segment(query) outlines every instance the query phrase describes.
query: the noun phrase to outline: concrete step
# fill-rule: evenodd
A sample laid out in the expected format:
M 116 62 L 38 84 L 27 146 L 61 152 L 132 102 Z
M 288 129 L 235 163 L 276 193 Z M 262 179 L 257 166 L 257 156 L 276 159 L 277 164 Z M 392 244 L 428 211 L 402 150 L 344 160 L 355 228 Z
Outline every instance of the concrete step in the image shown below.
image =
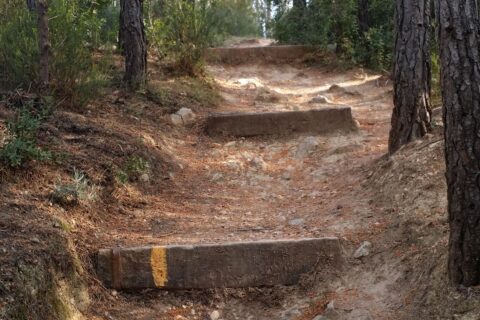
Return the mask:
M 188 245 L 108 249 L 99 251 L 98 258 L 98 275 L 106 287 L 118 289 L 139 289 L 150 288 L 179 289 L 234 288 L 285 285 L 292 285 L 298 283 L 302 275 L 313 271 L 332 270 L 338 269 L 342 263 L 342 250 L 338 238 L 320 238 L 318 239 L 286 240 L 278 240 L 207 245 Z
M 245 137 L 265 135 L 301 133 L 310 133 L 323 134 L 338 131 L 353 131 L 358 129 L 352 115 L 351 108 L 347 106 L 336 106 L 302 111 L 275 112 L 259 113 L 219 113 L 210 115 L 207 119 L 206 124 L 206 133 L 211 136 L 218 136 L 222 135 L 227 136 Z
M 206 50 L 206 61 L 210 63 L 236 64 L 249 63 L 269 62 L 274 63 L 285 63 L 300 60 L 309 54 L 313 54 L 316 50 L 316 48 L 312 46 L 296 45 L 283 45 L 281 46 L 269 46 L 234 48 L 225 47 L 217 48 L 213 48 Z

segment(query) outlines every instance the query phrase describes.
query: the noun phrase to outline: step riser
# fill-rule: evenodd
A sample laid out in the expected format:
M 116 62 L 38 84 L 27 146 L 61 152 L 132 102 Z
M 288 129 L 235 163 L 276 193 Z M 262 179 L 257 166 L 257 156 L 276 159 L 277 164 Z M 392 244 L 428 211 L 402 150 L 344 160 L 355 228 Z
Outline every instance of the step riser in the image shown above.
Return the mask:
M 285 285 L 297 284 L 302 275 L 317 270 L 336 270 L 342 265 L 342 250 L 339 240 L 335 238 L 275 241 L 236 243 L 219 245 L 177 246 L 100 250 L 98 257 L 98 276 L 104 283 L 106 287 L 118 289 L 142 289 L 146 288 L 181 289 L 232 288 Z
M 282 63 L 294 61 L 302 59 L 308 54 L 312 54 L 316 51 L 315 47 L 310 46 L 292 45 L 288 45 L 284 46 L 249 47 L 243 48 L 211 48 L 206 51 L 206 61 L 210 63 L 238 64 L 245 63 L 256 63 L 263 62 Z
M 206 133 L 211 136 L 227 136 L 246 137 L 266 135 L 277 135 L 297 133 L 307 133 L 324 134 L 339 131 L 353 131 L 358 129 L 353 119 L 350 107 L 326 107 L 326 108 L 303 111 L 259 113 L 242 113 L 220 114 L 214 114 L 208 117 L 206 124 Z

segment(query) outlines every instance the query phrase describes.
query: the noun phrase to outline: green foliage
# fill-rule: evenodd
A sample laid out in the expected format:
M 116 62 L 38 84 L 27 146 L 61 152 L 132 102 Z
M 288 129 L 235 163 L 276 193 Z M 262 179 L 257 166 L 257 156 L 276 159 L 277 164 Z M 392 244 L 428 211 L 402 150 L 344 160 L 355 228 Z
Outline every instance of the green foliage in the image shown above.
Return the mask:
M 257 35 L 260 29 L 257 23 L 256 13 L 253 8 L 251 0 L 221 0 L 217 1 L 205 0 L 164 0 L 161 9 L 154 6 L 155 2 L 149 5 L 150 10 L 156 10 L 159 17 L 148 19 L 147 30 L 150 43 L 159 57 L 171 56 L 176 63 L 176 70 L 183 74 L 194 75 L 202 72 L 202 60 L 204 51 L 207 47 L 220 44 L 228 36 L 234 36 Z
M 67 206 L 71 206 L 79 204 L 81 202 L 91 202 L 97 199 L 98 193 L 98 187 L 90 183 L 86 175 L 82 172 L 74 168 L 74 173 L 72 179 L 72 183 L 64 184 L 56 184 L 53 192 L 51 196 L 52 202 Z
M 137 176 L 142 174 L 148 172 L 150 165 L 146 160 L 141 157 L 137 156 L 133 156 L 128 159 L 128 160 L 126 164 L 126 170 L 129 175 L 133 176 Z
M 98 11 L 84 0 L 49 0 L 49 22 L 51 49 L 50 70 L 52 88 L 56 95 L 70 98 L 75 102 L 84 102 L 86 94 L 84 89 L 98 88 L 98 79 L 103 77 L 100 68 L 95 66 L 92 54 L 94 49 L 98 48 L 102 42 L 102 27 L 105 20 L 98 16 Z M 0 75 L 0 87 L 6 89 L 29 88 L 36 83 L 39 67 L 38 39 L 35 12 L 28 12 L 24 1 L 13 0 L 17 4 L 8 10 L 9 14 L 0 26 Z
M 14 6 L 8 10 L 4 9 L 9 14 L 4 16 L 0 14 L 4 18 L 0 26 L 0 87 L 7 88 L 28 87 L 38 75 L 38 62 L 39 57 L 37 37 L 35 26 L 35 18 L 26 9 L 19 6 Z
M 393 47 L 393 31 L 382 28 L 370 28 L 359 40 L 352 54 L 356 63 L 360 63 L 375 69 L 388 69 L 392 63 Z
M 150 170 L 150 163 L 146 160 L 139 156 L 131 156 L 126 162 L 122 169 L 118 170 L 116 176 L 119 183 L 124 184 L 135 181 L 139 180 L 143 174 L 147 174 Z
M 166 0 L 163 5 L 163 19 L 154 21 L 150 27 L 149 32 L 149 36 L 153 39 L 152 43 L 156 48 L 160 55 L 170 54 L 176 62 L 176 67 L 179 71 L 190 75 L 194 75 L 201 69 L 201 65 L 204 49 L 214 43 L 218 28 L 225 14 L 222 10 L 218 10 L 218 5 L 207 0 L 197 0 L 193 1 L 185 0 Z
M 310 0 L 306 8 L 293 7 L 289 9 L 282 7 L 277 12 L 273 29 L 273 37 L 281 43 L 296 44 L 307 44 L 316 45 L 322 48 L 333 50 L 345 61 L 377 69 L 389 69 L 391 62 L 393 49 L 394 33 L 393 19 L 394 11 L 394 2 L 390 0 L 370 0 L 368 9 L 369 27 L 364 33 L 360 30 L 358 20 L 358 0 L 333 1 L 329 0 Z
M 52 159 L 52 154 L 48 151 L 42 149 L 37 146 L 36 134 L 39 127 L 47 114 L 45 111 L 36 111 L 30 104 L 21 108 L 7 124 L 7 138 L 4 145 L 0 149 L 0 159 L 10 167 L 14 168 L 18 167 L 31 160 L 47 161 Z
M 222 24 L 217 33 L 224 36 L 256 36 L 260 35 L 260 30 L 258 14 L 255 10 L 251 0 L 224 0 L 222 1 L 218 1 L 216 10 L 223 12 Z

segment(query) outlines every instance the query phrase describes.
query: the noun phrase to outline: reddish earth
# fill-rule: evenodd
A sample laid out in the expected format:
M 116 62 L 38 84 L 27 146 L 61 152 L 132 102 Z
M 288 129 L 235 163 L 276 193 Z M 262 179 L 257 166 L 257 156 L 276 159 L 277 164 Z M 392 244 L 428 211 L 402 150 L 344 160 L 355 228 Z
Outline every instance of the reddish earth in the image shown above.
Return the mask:
M 145 205 L 129 214 L 119 216 L 113 221 L 109 220 L 102 233 L 108 240 L 104 244 L 127 246 L 136 245 L 186 243 L 214 243 L 230 241 L 336 236 L 344 240 L 347 258 L 362 241 L 369 240 L 385 228 L 384 217 L 376 215 L 370 198 L 364 194 L 362 184 L 368 173 L 365 166 L 386 153 L 391 106 L 390 87 L 380 76 L 356 70 L 340 73 L 319 67 L 304 68 L 287 65 L 242 65 L 237 67 L 215 66 L 208 69 L 218 84 L 225 101 L 215 112 L 234 111 L 293 110 L 323 106 L 309 103 L 312 98 L 323 95 L 334 104 L 351 106 L 360 126 L 360 132 L 345 135 L 341 133 L 324 136 L 280 136 L 233 140 L 213 140 L 193 132 L 177 141 L 170 141 L 169 147 L 174 148 L 175 160 L 183 169 L 171 174 L 174 189 L 157 194 L 142 195 Z M 375 277 L 368 273 L 347 287 L 341 287 L 343 275 L 322 281 L 324 288 L 318 288 L 318 283 L 312 284 L 311 296 L 302 297 L 306 290 L 291 288 L 278 289 L 282 298 L 269 308 L 258 308 L 256 300 L 245 303 L 237 298 L 225 299 L 219 308 L 223 319 L 300 319 L 302 312 L 311 313 L 310 307 L 295 309 L 296 305 L 308 306 L 327 295 L 334 297 L 339 308 L 360 309 L 360 313 L 387 316 L 391 311 L 386 303 L 392 303 L 385 288 L 394 278 L 386 279 L 374 289 L 365 287 L 365 277 Z M 130 304 L 120 304 L 108 311 L 116 318 L 125 313 L 125 318 L 132 317 Z M 145 317 L 160 318 L 159 310 L 147 307 L 143 310 Z M 276 97 L 272 100 L 263 99 L 263 95 Z M 188 319 L 198 318 L 189 314 Z M 359 274 L 356 266 L 354 274 Z M 139 301 L 139 297 L 129 300 Z
M 274 136 L 243 139 L 213 139 L 204 135 L 200 124 L 193 128 L 176 128 L 169 124 L 165 109 L 160 109 L 156 100 L 111 91 L 80 113 L 61 111 L 58 120 L 45 130 L 54 137 L 54 148 L 72 153 L 66 170 L 40 164 L 28 174 L 16 176 L 6 172 L 1 192 L 3 199 L 9 199 L 6 208 L 33 206 L 42 213 L 37 220 L 56 218 L 68 224 L 70 236 L 86 267 L 92 304 L 85 312 L 89 319 L 206 319 L 216 310 L 222 319 L 277 319 L 292 320 L 347 319 L 451 319 L 456 315 L 469 315 L 477 306 L 476 291 L 458 292 L 446 285 L 444 265 L 447 236 L 445 188 L 442 176 L 444 170 L 441 137 L 439 131 L 405 148 L 392 158 L 385 157 L 392 104 L 391 84 L 385 77 L 360 69 L 345 71 L 317 65 L 307 66 L 301 64 L 271 65 L 249 63 L 235 66 L 219 65 L 207 67 L 223 99 L 216 109 L 190 103 L 190 95 L 199 96 L 187 79 L 161 79 L 152 83 L 159 91 L 173 87 L 179 96 L 161 93 L 160 101 L 175 101 L 175 106 L 190 106 L 201 118 L 210 112 L 296 110 L 336 105 L 350 105 L 361 130 L 351 134 L 335 133 L 319 136 Z M 284 287 L 175 292 L 148 290 L 141 292 L 117 292 L 104 289 L 95 281 L 93 255 L 99 248 L 159 244 L 217 243 L 245 240 L 327 237 L 340 237 L 345 250 L 346 264 L 344 270 L 333 270 L 321 278 L 310 275 L 298 286 Z M 74 167 L 79 168 L 102 190 L 100 200 L 73 208 L 63 208 L 51 203 L 48 197 L 55 183 L 68 180 Z M 146 176 L 123 185 L 116 182 L 116 168 L 124 168 L 132 155 L 139 155 L 150 163 Z M 0 243 L 8 252 L 5 259 L 13 256 L 8 248 L 32 246 L 31 232 L 24 227 L 22 241 L 10 240 L 12 244 Z M 371 243 L 370 252 L 363 257 L 353 258 L 354 252 L 365 240 Z M 38 183 L 30 185 L 31 176 Z M 48 232 L 53 228 L 45 225 Z

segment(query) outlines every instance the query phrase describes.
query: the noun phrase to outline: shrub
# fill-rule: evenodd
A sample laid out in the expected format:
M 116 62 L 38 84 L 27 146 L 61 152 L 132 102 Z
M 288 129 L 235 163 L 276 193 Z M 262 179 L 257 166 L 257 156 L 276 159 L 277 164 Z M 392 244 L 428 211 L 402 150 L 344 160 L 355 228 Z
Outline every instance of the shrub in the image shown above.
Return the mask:
M 141 179 L 143 175 L 148 174 L 150 170 L 150 163 L 146 160 L 139 156 L 132 156 L 128 158 L 128 159 L 122 169 L 118 170 L 116 175 L 119 183 L 124 184 L 129 182 L 133 182 Z
M 37 146 L 36 134 L 41 123 L 45 118 L 47 113 L 44 111 L 36 111 L 30 104 L 21 108 L 7 124 L 7 136 L 2 147 L 0 149 L 0 159 L 9 166 L 13 168 L 21 166 L 28 161 L 33 160 L 45 161 L 52 159 L 52 154 L 48 151 L 44 150 Z
M 315 45 L 324 49 L 333 48 L 342 60 L 376 69 L 389 69 L 392 61 L 394 25 L 393 27 L 394 2 L 387 0 L 370 0 L 369 5 L 369 29 L 363 33 L 358 26 L 358 1 L 352 0 L 337 1 L 323 0 L 311 0 L 305 9 L 295 7 L 277 11 L 273 31 L 274 38 L 282 43 Z
M 163 10 L 163 19 L 155 21 L 149 27 L 148 33 L 153 45 L 161 58 L 168 54 L 172 56 L 175 61 L 177 70 L 188 75 L 194 75 L 202 71 L 202 61 L 204 50 L 217 41 L 220 34 L 219 27 L 222 23 L 227 15 L 227 11 L 217 3 L 206 0 L 186 1 L 188 0 L 165 0 Z
M 84 4 L 82 0 L 49 0 L 49 23 L 51 48 L 50 71 L 51 84 L 55 94 L 70 98 L 75 102 L 84 102 L 86 94 L 81 90 L 85 87 L 92 88 L 98 87 L 99 68 L 95 66 L 92 55 L 93 50 L 100 46 L 102 26 L 106 20 L 99 18 L 97 11 L 89 5 Z M 24 2 L 19 0 L 11 0 L 17 4 L 8 10 L 8 15 L 0 26 L 0 67 L 0 87 L 6 89 L 29 88 L 36 83 L 39 67 L 38 39 L 36 21 L 36 14 L 28 11 Z M 97 84 L 94 86 L 89 84 L 92 82 Z
M 85 174 L 78 170 L 74 168 L 74 173 L 72 178 L 73 182 L 69 184 L 56 184 L 53 192 L 51 195 L 52 202 L 65 206 L 73 206 L 78 205 L 81 201 L 86 202 L 90 202 L 96 200 L 98 193 L 98 187 L 94 185 L 91 185 L 88 179 Z
M 14 6 L 8 9 L 0 26 L 0 87 L 10 89 L 21 87 L 29 87 L 32 82 L 37 78 L 38 70 L 38 60 L 39 58 L 37 36 L 35 26 L 35 18 L 24 8 L 20 6 Z

